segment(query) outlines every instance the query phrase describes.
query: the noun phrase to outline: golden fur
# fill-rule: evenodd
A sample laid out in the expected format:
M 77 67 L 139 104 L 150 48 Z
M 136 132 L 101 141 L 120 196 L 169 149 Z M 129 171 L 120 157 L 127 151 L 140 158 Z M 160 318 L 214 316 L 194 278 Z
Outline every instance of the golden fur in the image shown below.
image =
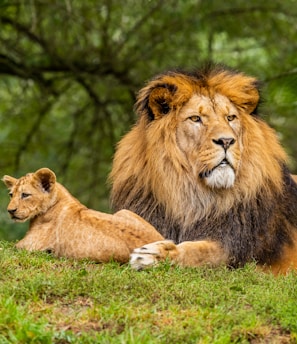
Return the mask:
M 137 213 L 155 226 L 166 239 L 174 240 L 154 243 L 135 250 L 131 259 L 132 265 L 139 269 L 153 264 L 167 256 L 180 265 L 189 266 L 226 264 L 239 267 L 249 261 L 255 261 L 262 266 L 270 266 L 274 272 L 285 272 L 290 266 L 297 267 L 297 252 L 296 245 L 297 217 L 289 208 L 296 210 L 297 194 L 296 185 L 287 171 L 286 164 L 287 157 L 274 132 L 257 114 L 257 108 L 260 98 L 255 78 L 217 66 L 211 66 L 203 70 L 192 72 L 170 72 L 159 75 L 140 90 L 135 108 L 139 116 L 138 122 L 118 145 L 110 178 L 112 185 L 112 202 L 115 209 L 127 208 Z M 284 258 L 290 250 L 289 260 Z
M 86 208 L 65 189 L 62 185 L 57 182 L 55 173 L 45 167 L 18 179 L 4 175 L 3 180 L 10 191 L 11 199 L 7 209 L 13 219 L 18 222 L 30 221 L 30 228 L 24 238 L 17 243 L 15 247 L 29 250 L 52 251 L 55 255 L 76 258 L 89 258 L 101 262 L 106 262 L 112 259 L 119 262 L 127 262 L 132 249 L 147 243 L 164 238 L 149 224 L 137 215 L 127 210 L 122 210 L 113 215 L 107 214 Z

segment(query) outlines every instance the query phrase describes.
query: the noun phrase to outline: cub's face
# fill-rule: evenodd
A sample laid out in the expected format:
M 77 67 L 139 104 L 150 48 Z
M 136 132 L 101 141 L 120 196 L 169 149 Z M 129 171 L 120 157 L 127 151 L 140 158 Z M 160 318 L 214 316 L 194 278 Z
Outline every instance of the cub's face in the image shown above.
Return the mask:
M 183 153 L 191 166 L 195 175 L 208 186 L 212 188 L 231 188 L 234 184 L 240 165 L 242 148 L 241 133 L 241 122 L 240 115 L 237 109 L 227 97 L 217 93 L 211 99 L 210 96 L 194 94 L 184 106 L 180 110 L 177 116 L 177 143 L 179 148 Z
M 8 205 L 7 210 L 11 218 L 17 222 L 24 222 L 46 212 L 53 203 L 54 197 L 54 191 L 55 176 L 52 171 L 45 168 L 43 168 L 34 173 L 30 173 L 18 179 L 10 176 L 4 176 L 3 181 L 9 189 L 10 201 Z

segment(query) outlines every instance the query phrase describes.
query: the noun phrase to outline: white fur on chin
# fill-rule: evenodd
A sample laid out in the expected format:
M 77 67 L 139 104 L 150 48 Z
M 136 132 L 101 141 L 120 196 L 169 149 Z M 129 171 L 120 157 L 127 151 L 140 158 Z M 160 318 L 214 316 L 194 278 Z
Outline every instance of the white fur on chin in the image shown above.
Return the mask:
M 235 180 L 235 173 L 232 167 L 227 165 L 228 166 L 219 166 L 215 169 L 212 172 L 209 176 L 204 179 L 206 184 L 210 187 L 215 188 L 230 188 L 234 186 Z

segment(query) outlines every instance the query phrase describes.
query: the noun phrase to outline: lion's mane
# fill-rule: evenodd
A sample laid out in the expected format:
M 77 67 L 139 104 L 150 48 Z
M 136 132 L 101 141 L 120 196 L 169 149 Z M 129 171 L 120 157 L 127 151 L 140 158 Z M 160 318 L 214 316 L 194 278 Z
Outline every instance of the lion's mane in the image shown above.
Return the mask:
M 252 260 L 269 264 L 278 259 L 283 245 L 292 243 L 293 228 L 297 228 L 297 188 L 288 171 L 286 164 L 287 157 L 274 132 L 258 115 L 259 93 L 257 79 L 217 65 L 192 72 L 174 71 L 159 75 L 152 80 L 139 92 L 135 108 L 139 118 L 132 130 L 119 142 L 115 156 L 110 179 L 112 183 L 111 201 L 115 211 L 124 208 L 134 211 L 156 227 L 164 237 L 178 243 L 189 240 L 210 239 L 220 241 L 230 254 L 230 265 L 237 266 Z M 216 94 L 220 94 L 228 98 L 235 106 L 240 114 L 242 129 L 239 138 L 243 148 L 234 186 L 230 188 L 208 188 L 193 171 L 194 161 L 189 161 L 179 148 L 177 130 L 179 122 L 180 111 L 194 93 L 211 98 Z M 203 144 L 205 137 L 200 137 L 199 141 Z

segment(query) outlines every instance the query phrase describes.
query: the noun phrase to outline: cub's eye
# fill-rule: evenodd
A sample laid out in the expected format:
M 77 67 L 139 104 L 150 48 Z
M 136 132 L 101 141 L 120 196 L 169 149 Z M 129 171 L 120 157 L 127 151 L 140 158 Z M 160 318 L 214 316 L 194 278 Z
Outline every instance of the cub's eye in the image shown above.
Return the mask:
M 228 121 L 230 122 L 236 119 L 238 117 L 235 115 L 228 115 L 227 118 Z
M 201 120 L 200 116 L 195 116 L 197 115 L 189 117 L 190 120 L 194 122 L 201 122 Z
M 11 197 L 12 199 L 13 193 L 10 192 L 9 195 L 10 199 Z
M 22 199 L 27 198 L 32 195 L 27 193 L 22 193 L 21 196 Z

